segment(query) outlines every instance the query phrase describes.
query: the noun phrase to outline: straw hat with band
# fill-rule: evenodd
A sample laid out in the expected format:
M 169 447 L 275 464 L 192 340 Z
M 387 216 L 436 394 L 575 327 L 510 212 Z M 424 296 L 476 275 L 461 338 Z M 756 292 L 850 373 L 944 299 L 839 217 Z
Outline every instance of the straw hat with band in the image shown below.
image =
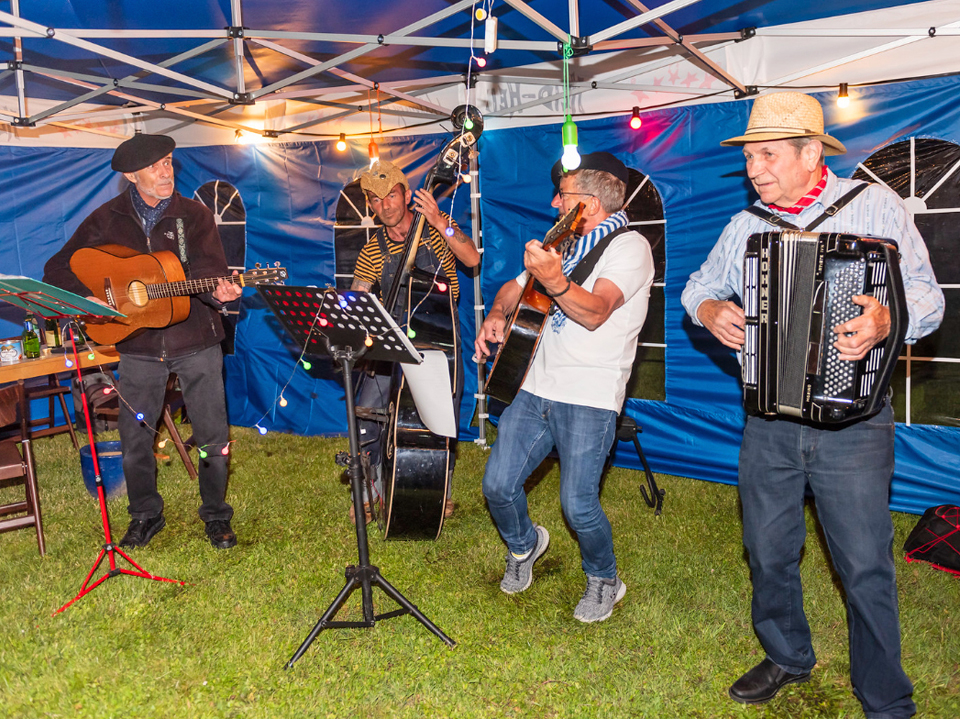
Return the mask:
M 761 96 L 756 99 L 752 108 L 745 134 L 722 141 L 722 146 L 741 146 L 748 143 L 803 137 L 819 140 L 824 145 L 824 154 L 831 155 L 846 154 L 846 148 L 840 141 L 825 133 L 822 108 L 817 100 L 805 94 L 794 92 L 780 92 Z
M 360 175 L 361 190 L 373 192 L 378 198 L 383 199 L 390 193 L 397 184 L 402 185 L 408 192 L 409 188 L 408 182 L 402 171 L 390 162 L 381 160 L 374 163 L 369 170 Z

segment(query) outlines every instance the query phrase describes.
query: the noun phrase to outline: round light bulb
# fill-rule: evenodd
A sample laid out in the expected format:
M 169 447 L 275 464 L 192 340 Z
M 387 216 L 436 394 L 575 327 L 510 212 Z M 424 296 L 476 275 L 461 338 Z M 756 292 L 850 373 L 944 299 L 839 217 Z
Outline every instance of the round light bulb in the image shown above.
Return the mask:
M 571 171 L 579 167 L 581 160 L 580 154 L 577 149 L 576 145 L 566 145 L 564 149 L 561 159 L 563 170 Z
M 229 455 L 229 445 L 225 445 L 221 450 L 221 454 L 225 456 Z
M 336 144 L 336 149 L 341 152 L 345 151 L 347 146 L 345 139 L 345 133 L 340 133 L 339 138 Z
M 837 106 L 842 109 L 848 107 L 850 103 L 850 100 L 848 96 L 842 96 L 837 98 Z
M 465 120 L 463 124 L 464 129 L 468 130 L 468 131 L 473 129 L 474 127 L 474 123 L 470 117 L 468 116 Z
M 448 225 L 448 227 L 444 230 L 444 234 L 448 237 L 453 237 L 455 233 L 455 231 L 453 227 Z
M 302 360 L 302 364 L 305 370 L 309 370 L 312 368 L 312 364 L 306 360 Z
M 206 458 L 208 455 L 206 451 L 207 450 L 200 448 L 199 453 L 200 458 Z
M 373 344 L 373 340 L 369 335 L 365 337 L 364 343 L 366 347 L 371 347 Z
M 407 333 L 408 338 L 412 338 L 411 339 L 416 337 L 416 333 L 413 329 L 409 329 L 408 328 Z
M 477 64 L 479 68 L 483 68 L 486 66 L 487 62 L 486 58 L 481 56 L 475 58 Z
M 279 405 L 282 407 L 286 407 L 288 404 L 288 402 L 282 394 L 279 399 Z
M 137 413 L 136 415 L 136 419 L 140 422 L 142 422 L 144 420 L 145 416 L 143 413 Z
M 166 439 L 162 439 L 158 444 L 158 448 L 163 449 L 166 445 L 168 440 Z
M 475 12 L 475 17 L 477 21 L 482 22 L 486 19 L 487 15 L 486 10 L 482 7 L 478 7 Z

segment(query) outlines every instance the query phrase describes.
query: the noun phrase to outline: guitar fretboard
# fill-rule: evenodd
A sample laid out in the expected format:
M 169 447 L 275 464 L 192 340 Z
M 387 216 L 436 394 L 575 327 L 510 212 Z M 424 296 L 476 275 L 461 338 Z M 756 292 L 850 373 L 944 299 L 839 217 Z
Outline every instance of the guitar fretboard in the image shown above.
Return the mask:
M 215 290 L 220 280 L 224 279 L 232 284 L 243 286 L 247 279 L 245 275 L 233 275 L 221 278 L 194 279 L 148 285 L 147 292 L 150 299 L 199 294 L 206 292 L 211 292 Z

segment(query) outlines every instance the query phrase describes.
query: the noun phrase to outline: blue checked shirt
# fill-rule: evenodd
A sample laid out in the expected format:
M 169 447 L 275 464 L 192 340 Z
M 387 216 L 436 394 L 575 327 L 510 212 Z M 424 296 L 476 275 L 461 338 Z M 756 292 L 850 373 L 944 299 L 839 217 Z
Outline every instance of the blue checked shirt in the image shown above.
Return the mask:
M 906 341 L 911 344 L 939 328 L 944 312 L 944 298 L 935 278 L 925 243 L 899 196 L 883 186 L 873 184 L 833 217 L 826 220 L 816 228 L 816 232 L 844 232 L 892 239 L 898 243 L 909 318 Z M 747 240 L 751 234 L 777 230 L 769 224 L 743 210 L 731 219 L 700 269 L 691 275 L 681 297 L 682 304 L 695 323 L 702 326 L 697 317 L 697 310 L 702 302 L 709 299 L 724 300 L 742 296 L 743 259 Z M 774 212 L 802 229 L 859 182 L 838 177 L 828 169 L 826 186 L 820 197 L 798 215 L 779 213 L 757 201 L 756 205 Z

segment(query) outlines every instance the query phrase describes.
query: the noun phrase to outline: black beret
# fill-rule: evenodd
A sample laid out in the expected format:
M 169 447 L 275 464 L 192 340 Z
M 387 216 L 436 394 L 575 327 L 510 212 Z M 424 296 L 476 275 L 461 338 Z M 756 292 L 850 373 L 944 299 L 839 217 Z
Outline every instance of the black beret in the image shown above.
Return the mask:
M 116 171 L 124 173 L 131 173 L 136 172 L 152 165 L 172 152 L 176 145 L 175 140 L 169 136 L 138 133 L 118 146 L 112 158 L 111 168 Z
M 607 172 L 626 184 L 629 180 L 629 169 L 618 159 L 609 152 L 595 152 L 582 155 L 580 165 L 575 169 L 580 170 L 595 170 Z M 556 162 L 551 171 L 551 178 L 554 184 L 555 188 L 559 188 L 559 184 L 564 172 L 560 161 Z

